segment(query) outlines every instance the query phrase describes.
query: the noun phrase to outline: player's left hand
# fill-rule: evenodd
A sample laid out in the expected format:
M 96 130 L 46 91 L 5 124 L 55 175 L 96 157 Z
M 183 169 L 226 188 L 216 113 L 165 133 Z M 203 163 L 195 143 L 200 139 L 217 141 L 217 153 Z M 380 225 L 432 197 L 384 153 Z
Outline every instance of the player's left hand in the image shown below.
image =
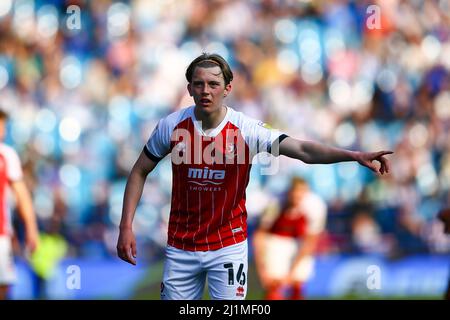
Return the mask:
M 380 151 L 378 152 L 358 152 L 356 158 L 358 163 L 372 170 L 373 172 L 382 174 L 389 173 L 390 169 L 389 160 L 384 156 L 393 153 L 393 151 Z M 372 161 L 377 161 L 381 164 L 379 169 Z
M 117 251 L 118 257 L 127 262 L 131 264 L 136 265 L 136 257 L 137 253 L 136 248 L 136 240 L 133 232 L 131 228 L 121 228 L 120 231 L 117 246 Z

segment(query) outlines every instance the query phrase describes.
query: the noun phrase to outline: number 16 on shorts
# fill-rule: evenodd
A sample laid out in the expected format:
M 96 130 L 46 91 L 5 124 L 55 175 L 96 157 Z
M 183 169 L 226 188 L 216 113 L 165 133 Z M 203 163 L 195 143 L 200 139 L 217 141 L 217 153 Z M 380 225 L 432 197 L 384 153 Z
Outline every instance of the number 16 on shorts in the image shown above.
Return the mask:
M 232 263 L 227 263 L 223 264 L 224 268 L 228 269 L 228 285 L 234 285 L 235 283 L 235 277 L 234 268 Z M 246 276 L 245 272 L 243 272 L 244 265 L 242 262 L 239 266 L 236 276 L 236 281 L 241 285 L 245 285 L 246 280 Z

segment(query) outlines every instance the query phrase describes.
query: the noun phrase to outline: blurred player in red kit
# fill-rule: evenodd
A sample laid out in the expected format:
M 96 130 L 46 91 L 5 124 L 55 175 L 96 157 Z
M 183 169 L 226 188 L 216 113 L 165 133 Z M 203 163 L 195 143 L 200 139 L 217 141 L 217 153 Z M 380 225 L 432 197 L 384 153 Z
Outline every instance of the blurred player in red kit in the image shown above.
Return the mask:
M 292 299 L 296 300 L 304 298 L 302 290 L 305 282 L 312 276 L 314 269 L 314 258 L 320 235 L 324 229 L 326 220 L 326 205 L 322 199 L 311 191 L 306 181 L 296 176 L 292 181 L 285 203 L 281 208 L 276 207 L 266 211 L 261 220 L 260 225 L 254 236 L 255 261 L 260 280 L 266 291 L 265 299 L 272 300 Z
M 13 230 L 11 222 L 10 210 L 7 204 L 7 195 L 8 189 L 11 189 L 16 201 L 16 206 L 21 219 L 24 223 L 25 231 L 26 249 L 31 253 L 36 249 L 38 242 L 38 229 L 30 195 L 23 179 L 23 175 L 20 161 L 16 152 L 10 147 L 3 143 L 6 131 L 6 124 L 8 116 L 4 111 L 0 110 L 0 208 L 0 300 L 6 299 L 11 285 L 16 281 L 16 274 L 13 257 L 12 239 L 13 235 Z
M 245 190 L 248 184 L 252 160 L 255 155 L 264 152 L 275 155 L 283 155 L 309 163 L 332 163 L 344 161 L 356 161 L 374 171 L 383 174 L 389 171 L 388 161 L 384 156 L 393 152 L 388 151 L 370 152 L 357 152 L 330 147 L 314 142 L 297 140 L 275 130 L 270 129 L 261 122 L 236 111 L 224 103 L 224 99 L 231 93 L 233 74 L 228 64 L 220 55 L 204 53 L 192 61 L 186 70 L 187 88 L 195 104 L 175 112 L 160 120 L 147 142 L 132 169 L 126 184 L 117 250 L 118 257 L 132 264 L 136 263 L 136 242 L 132 227 L 135 211 L 141 197 L 146 177 L 166 155 L 171 154 L 173 178 L 171 208 L 168 231 L 168 238 L 161 290 L 161 299 L 198 299 L 202 297 L 206 278 L 211 299 L 245 299 L 247 288 L 247 218 Z M 382 164 L 379 168 L 373 163 L 374 159 Z

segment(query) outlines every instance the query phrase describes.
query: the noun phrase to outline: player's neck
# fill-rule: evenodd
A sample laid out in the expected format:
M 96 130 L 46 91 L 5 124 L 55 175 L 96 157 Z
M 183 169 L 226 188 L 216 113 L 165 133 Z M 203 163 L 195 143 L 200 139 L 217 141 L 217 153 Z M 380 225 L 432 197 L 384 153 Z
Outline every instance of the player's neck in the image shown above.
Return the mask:
M 211 113 L 202 112 L 201 108 L 195 107 L 194 112 L 196 120 L 201 122 L 202 126 L 202 130 L 205 132 L 215 129 L 222 122 L 225 117 L 227 112 L 227 108 L 223 106 L 216 111 Z

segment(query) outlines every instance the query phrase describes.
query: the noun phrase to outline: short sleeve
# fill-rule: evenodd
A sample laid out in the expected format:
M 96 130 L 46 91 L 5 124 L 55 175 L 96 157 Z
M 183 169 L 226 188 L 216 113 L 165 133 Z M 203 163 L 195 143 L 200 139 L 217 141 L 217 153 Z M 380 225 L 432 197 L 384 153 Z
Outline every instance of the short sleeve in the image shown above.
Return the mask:
M 1 148 L 1 152 L 5 159 L 6 163 L 8 180 L 13 181 L 18 181 L 22 179 L 23 178 L 23 174 L 20 160 L 15 150 L 8 146 L 3 145 Z
M 167 123 L 166 119 L 161 119 L 152 133 L 144 148 L 145 154 L 152 160 L 156 162 L 160 161 L 163 158 L 169 153 L 170 149 L 171 132 L 170 128 Z
M 309 194 L 306 198 L 304 202 L 303 209 L 305 213 L 306 213 L 308 217 L 307 232 L 310 234 L 319 234 L 324 230 L 326 222 L 326 218 L 327 210 L 325 202 L 318 196 L 314 194 Z
M 243 116 L 241 127 L 243 134 L 252 154 L 255 155 L 262 152 L 267 152 L 277 156 L 279 154 L 278 150 L 278 146 L 281 141 L 287 137 L 287 135 L 278 130 L 272 128 L 264 122 Z

